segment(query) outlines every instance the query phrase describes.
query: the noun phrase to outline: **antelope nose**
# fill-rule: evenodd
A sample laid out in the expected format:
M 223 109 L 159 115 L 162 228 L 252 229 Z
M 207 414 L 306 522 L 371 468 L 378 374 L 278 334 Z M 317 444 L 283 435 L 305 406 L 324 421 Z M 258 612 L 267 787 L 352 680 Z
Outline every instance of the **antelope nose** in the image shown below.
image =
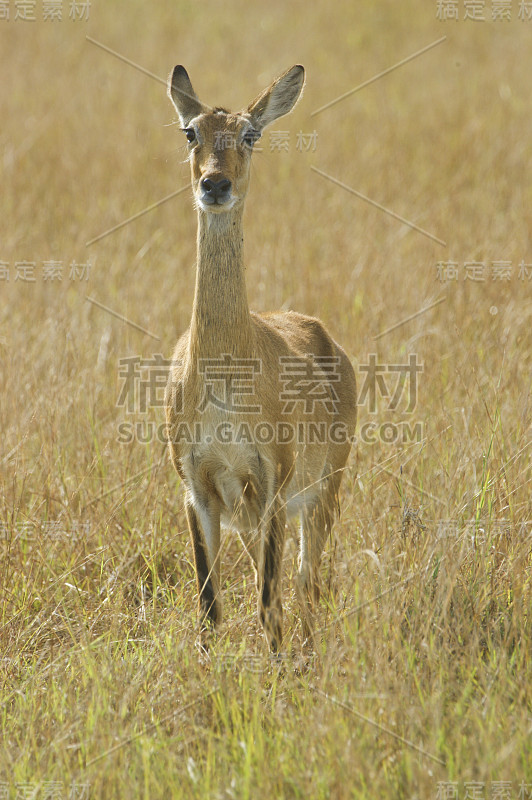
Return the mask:
M 201 180 L 201 187 L 204 194 L 211 202 L 215 203 L 220 200 L 224 201 L 229 194 L 231 187 L 231 181 L 225 178 L 217 181 L 207 178 Z

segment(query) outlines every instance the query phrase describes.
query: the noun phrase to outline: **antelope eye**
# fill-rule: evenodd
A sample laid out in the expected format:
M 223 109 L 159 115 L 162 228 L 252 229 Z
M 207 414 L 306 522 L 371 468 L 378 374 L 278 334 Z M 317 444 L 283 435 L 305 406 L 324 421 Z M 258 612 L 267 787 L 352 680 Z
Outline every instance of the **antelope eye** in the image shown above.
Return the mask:
M 243 143 L 248 147 L 252 148 L 255 143 L 260 137 L 260 132 L 253 129 L 249 129 L 243 137 Z
M 195 132 L 193 128 L 185 128 L 184 130 L 187 140 L 188 143 L 192 143 L 196 140 L 196 136 Z

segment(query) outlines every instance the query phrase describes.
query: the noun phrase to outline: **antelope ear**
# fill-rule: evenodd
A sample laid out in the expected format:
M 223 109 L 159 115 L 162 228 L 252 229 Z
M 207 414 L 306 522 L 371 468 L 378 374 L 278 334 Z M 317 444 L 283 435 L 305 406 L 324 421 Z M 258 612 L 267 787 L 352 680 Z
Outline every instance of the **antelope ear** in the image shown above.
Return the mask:
M 182 127 L 187 127 L 191 119 L 203 112 L 204 108 L 194 91 L 187 72 L 183 66 L 179 65 L 175 67 L 168 80 L 168 84 L 167 93 L 173 104 L 179 116 Z
M 251 103 L 247 110 L 254 126 L 257 130 L 261 130 L 274 121 L 292 110 L 300 96 L 304 85 L 305 77 L 304 68 L 300 65 L 295 65 L 280 76 Z

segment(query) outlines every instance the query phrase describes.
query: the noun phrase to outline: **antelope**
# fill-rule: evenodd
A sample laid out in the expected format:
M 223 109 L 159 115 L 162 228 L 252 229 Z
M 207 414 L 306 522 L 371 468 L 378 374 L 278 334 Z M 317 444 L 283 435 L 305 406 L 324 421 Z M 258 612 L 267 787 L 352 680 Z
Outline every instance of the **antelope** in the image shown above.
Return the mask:
M 253 563 L 258 599 L 258 613 L 270 651 L 279 654 L 282 641 L 282 617 L 281 578 L 286 518 L 300 515 L 300 542 L 296 588 L 304 631 L 309 641 L 315 604 L 319 599 L 319 569 L 322 552 L 339 507 L 338 494 L 356 425 L 356 386 L 353 368 L 344 350 L 331 337 L 319 319 L 290 311 L 260 314 L 249 311 L 243 256 L 243 210 L 248 187 L 253 146 L 267 126 L 292 110 L 303 90 L 304 68 L 297 64 L 277 78 L 245 110 L 235 113 L 201 104 L 183 66 L 175 66 L 168 82 L 168 93 L 187 139 L 194 200 L 198 219 L 196 279 L 191 324 L 175 346 L 165 398 L 167 438 L 172 462 L 186 489 L 185 510 L 192 544 L 199 602 L 200 642 L 208 650 L 210 635 L 223 616 L 220 588 L 220 527 L 236 531 Z

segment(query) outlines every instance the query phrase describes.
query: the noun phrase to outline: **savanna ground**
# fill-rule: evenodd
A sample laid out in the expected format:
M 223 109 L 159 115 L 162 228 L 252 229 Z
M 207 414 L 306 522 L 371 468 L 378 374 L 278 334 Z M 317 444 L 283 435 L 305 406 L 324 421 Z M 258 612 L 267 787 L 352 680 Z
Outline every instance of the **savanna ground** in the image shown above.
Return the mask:
M 484 3 L 485 22 L 461 19 L 437 20 L 437 2 L 290 3 L 93 1 L 88 20 L 71 20 L 65 0 L 62 21 L 45 21 L 40 0 L 31 21 L 16 20 L 13 0 L 10 20 L 1 19 L 0 369 L 1 691 L 0 793 L 2 797 L 186 798 L 532 798 L 530 424 L 532 227 L 530 78 L 532 63 L 532 20 L 520 19 L 516 0 L 511 5 L 511 20 L 490 18 L 502 3 Z M 266 132 L 254 164 L 245 217 L 249 305 L 258 310 L 289 308 L 320 316 L 351 357 L 361 387 L 376 389 L 360 399 L 359 442 L 342 485 L 342 515 L 324 554 L 317 651 L 311 659 L 303 651 L 292 579 L 296 568 L 295 527 L 290 527 L 285 563 L 285 643 L 281 670 L 269 660 L 257 620 L 252 570 L 238 542 L 226 536 L 222 563 L 225 619 L 207 664 L 196 648 L 196 594 L 180 484 L 153 429 L 164 421 L 156 377 L 124 385 L 124 358 L 139 358 L 151 374 L 188 324 L 193 293 L 196 222 L 189 189 L 87 247 L 86 243 L 188 184 L 185 144 L 163 82 L 175 63 L 184 63 L 202 100 L 239 109 L 294 62 L 307 67 L 307 91 L 292 115 L 274 125 L 287 150 Z M 313 111 L 446 35 L 446 40 L 318 114 Z M 409 221 L 402 222 L 310 169 L 316 168 Z M 87 40 L 89 36 L 162 79 L 158 81 Z M 372 359 L 379 369 L 372 384 L 365 384 Z M 149 332 L 113 316 L 87 296 Z M 407 373 L 410 356 L 423 371 Z

